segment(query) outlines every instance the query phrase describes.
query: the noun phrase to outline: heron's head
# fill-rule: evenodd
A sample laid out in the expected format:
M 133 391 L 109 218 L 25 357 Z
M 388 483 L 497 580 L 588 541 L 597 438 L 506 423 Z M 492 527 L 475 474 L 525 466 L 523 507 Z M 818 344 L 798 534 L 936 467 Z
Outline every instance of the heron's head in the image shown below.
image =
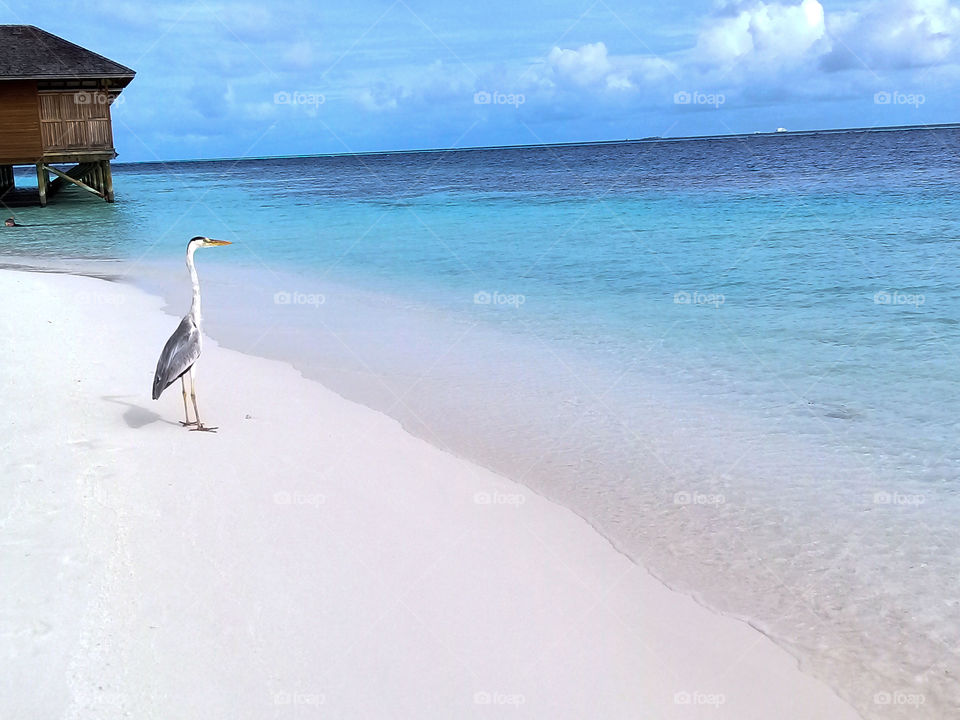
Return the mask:
M 230 241 L 215 240 L 204 236 L 195 236 L 188 243 L 188 249 L 192 247 L 195 249 L 201 247 L 214 247 L 232 244 Z

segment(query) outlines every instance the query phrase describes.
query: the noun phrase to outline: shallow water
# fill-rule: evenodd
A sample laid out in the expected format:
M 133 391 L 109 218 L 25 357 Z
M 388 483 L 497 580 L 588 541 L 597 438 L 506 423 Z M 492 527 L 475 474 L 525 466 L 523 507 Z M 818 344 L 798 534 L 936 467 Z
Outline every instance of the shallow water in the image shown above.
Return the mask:
M 51 209 L 17 211 L 24 228 L 0 233 L 0 253 L 118 275 L 165 296 L 179 315 L 189 302 L 182 254 L 186 239 L 198 233 L 234 241 L 234 246 L 199 253 L 208 334 L 240 350 L 285 359 L 346 395 L 396 416 L 415 434 L 512 476 L 575 510 L 669 584 L 694 594 L 706 604 L 746 619 L 796 654 L 804 668 L 826 679 L 868 717 L 946 717 L 960 710 L 960 529 L 960 454 L 955 441 L 960 390 L 952 375 L 960 354 L 956 178 L 960 130 L 918 130 L 448 153 L 116 166 L 117 205 L 109 206 L 66 191 Z

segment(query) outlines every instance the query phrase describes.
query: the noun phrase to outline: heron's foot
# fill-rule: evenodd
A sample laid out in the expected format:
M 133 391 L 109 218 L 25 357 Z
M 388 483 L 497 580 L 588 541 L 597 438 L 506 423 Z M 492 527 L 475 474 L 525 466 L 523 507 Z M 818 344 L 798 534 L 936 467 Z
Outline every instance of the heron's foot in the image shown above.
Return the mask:
M 197 421 L 180 421 L 181 426 L 186 427 L 190 426 L 197 425 Z
M 218 426 L 206 426 L 200 423 L 196 423 L 196 427 L 191 428 L 190 431 L 212 432 L 216 432 L 218 430 Z

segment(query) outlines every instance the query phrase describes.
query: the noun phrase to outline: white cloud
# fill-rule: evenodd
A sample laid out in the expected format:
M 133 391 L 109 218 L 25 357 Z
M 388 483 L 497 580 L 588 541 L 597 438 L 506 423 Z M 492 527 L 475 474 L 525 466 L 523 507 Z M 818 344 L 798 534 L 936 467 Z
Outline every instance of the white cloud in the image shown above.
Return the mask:
M 568 86 L 593 90 L 626 91 L 660 78 L 673 72 L 672 64 L 658 57 L 634 55 L 610 55 L 604 41 L 580 46 L 576 49 L 552 48 L 546 59 L 546 66 L 539 78 L 548 86 Z
M 706 21 L 697 39 L 696 48 L 685 58 L 702 72 L 740 69 L 772 76 L 783 70 L 798 69 L 835 71 L 860 69 L 874 72 L 952 64 L 960 62 L 960 8 L 948 0 L 871 0 L 847 10 L 832 11 L 817 0 L 801 0 L 797 2 L 769 2 L 755 0 L 727 5 Z
M 591 44 L 586 44 L 575 50 L 571 49 L 552 48 L 547 58 L 548 65 L 558 77 L 569 80 L 578 85 L 594 85 L 602 81 L 610 71 L 611 67 L 606 46 L 602 41 Z
M 713 18 L 698 38 L 695 56 L 702 64 L 724 67 L 739 65 L 762 67 L 769 70 L 788 64 L 793 64 L 816 50 L 826 34 L 824 10 L 818 0 L 803 0 L 797 4 L 789 4 L 757 2 L 728 7 L 723 15 Z
M 604 108 L 654 106 L 669 100 L 679 91 L 724 95 L 727 107 L 772 106 L 799 100 L 803 102 L 857 98 L 871 100 L 878 89 L 927 87 L 960 74 L 960 7 L 957 0 L 867 0 L 831 11 L 832 0 L 730 0 L 704 19 L 695 40 L 685 49 L 674 50 L 665 56 L 617 54 L 601 40 L 569 48 L 553 47 L 532 76 L 535 81 L 524 88 L 528 107 L 566 108 L 582 115 Z M 908 74 L 911 67 L 937 67 L 939 75 L 923 84 Z
M 865 67 L 874 71 L 920 67 L 953 63 L 957 61 L 960 33 L 960 9 L 946 0 L 886 0 L 867 4 L 856 10 L 827 15 L 828 34 L 834 39 L 832 50 L 823 56 L 822 66 L 828 70 L 845 70 Z

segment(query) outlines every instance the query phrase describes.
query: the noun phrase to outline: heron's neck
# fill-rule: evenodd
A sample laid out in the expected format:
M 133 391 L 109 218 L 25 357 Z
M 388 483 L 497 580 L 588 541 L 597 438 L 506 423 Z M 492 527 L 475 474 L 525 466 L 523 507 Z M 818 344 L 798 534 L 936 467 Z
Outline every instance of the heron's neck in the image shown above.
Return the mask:
M 199 281 L 195 265 L 194 258 L 195 247 L 190 247 L 187 253 L 187 267 L 189 271 L 192 285 L 192 300 L 190 313 L 194 318 L 198 326 L 202 318 L 201 313 L 201 302 Z

